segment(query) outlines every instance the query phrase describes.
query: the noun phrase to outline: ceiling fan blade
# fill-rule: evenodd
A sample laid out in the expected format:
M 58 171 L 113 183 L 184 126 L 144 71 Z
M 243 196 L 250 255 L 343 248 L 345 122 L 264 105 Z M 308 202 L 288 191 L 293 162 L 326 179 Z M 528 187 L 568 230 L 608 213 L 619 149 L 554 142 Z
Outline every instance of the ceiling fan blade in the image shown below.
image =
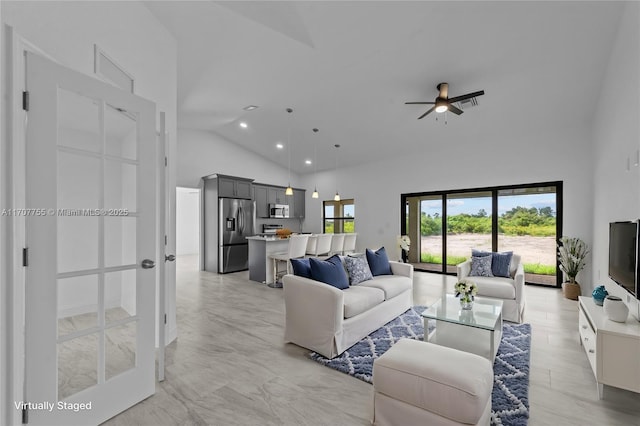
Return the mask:
M 422 115 L 419 117 L 417 118 L 420 119 L 421 119 L 435 110 L 435 106 L 431 108 Z
M 483 95 L 484 95 L 484 89 L 480 91 L 474 92 L 463 95 L 457 96 L 449 99 L 448 98 L 449 102 L 457 102 L 468 99 Z
M 405 104 L 435 104 L 435 102 L 405 102 Z
M 463 111 L 455 106 L 451 104 L 449 104 L 448 107 L 448 111 L 449 111 L 457 115 L 459 115 L 463 113 Z
M 439 84 L 438 84 L 437 88 L 439 91 L 439 97 L 445 99 L 447 99 L 448 95 L 448 83 L 444 82 Z

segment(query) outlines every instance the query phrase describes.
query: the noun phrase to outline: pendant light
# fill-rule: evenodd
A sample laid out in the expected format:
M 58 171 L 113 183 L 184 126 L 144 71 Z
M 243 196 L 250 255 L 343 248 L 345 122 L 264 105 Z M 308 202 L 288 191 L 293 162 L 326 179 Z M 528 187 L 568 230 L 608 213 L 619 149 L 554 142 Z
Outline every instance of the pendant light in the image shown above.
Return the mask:
M 334 201 L 340 201 L 341 199 L 338 190 L 338 179 L 337 175 L 338 165 L 338 150 L 340 147 L 340 145 L 339 144 L 335 144 L 336 152 L 336 172 L 335 176 L 336 180 L 336 193 L 334 197 Z
M 317 188 L 317 145 L 315 141 L 314 142 L 314 173 L 314 179 L 315 181 L 314 190 L 312 194 L 312 198 L 314 199 L 318 199 L 319 198 L 319 194 Z M 319 130 L 320 129 L 314 128 L 313 131 L 316 135 Z
M 288 166 L 289 182 L 287 187 L 285 191 L 285 195 L 289 196 L 293 196 L 293 189 L 290 184 L 291 176 L 291 153 L 292 149 L 291 140 L 291 120 L 289 117 L 288 124 Z M 289 115 L 294 111 L 290 108 L 285 109 Z

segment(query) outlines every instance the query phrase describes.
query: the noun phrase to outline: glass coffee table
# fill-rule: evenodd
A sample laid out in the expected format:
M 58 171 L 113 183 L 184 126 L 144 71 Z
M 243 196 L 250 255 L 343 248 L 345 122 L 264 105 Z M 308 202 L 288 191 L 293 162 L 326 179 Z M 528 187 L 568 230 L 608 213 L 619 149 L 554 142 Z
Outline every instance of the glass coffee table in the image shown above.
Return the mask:
M 471 310 L 463 310 L 457 297 L 448 293 L 444 298 L 440 299 L 421 314 L 424 321 L 425 336 L 424 340 L 432 343 L 457 349 L 483 356 L 493 363 L 496 354 L 501 340 L 502 332 L 502 301 L 484 298 L 476 297 Z M 429 321 L 435 321 L 435 329 L 427 333 Z

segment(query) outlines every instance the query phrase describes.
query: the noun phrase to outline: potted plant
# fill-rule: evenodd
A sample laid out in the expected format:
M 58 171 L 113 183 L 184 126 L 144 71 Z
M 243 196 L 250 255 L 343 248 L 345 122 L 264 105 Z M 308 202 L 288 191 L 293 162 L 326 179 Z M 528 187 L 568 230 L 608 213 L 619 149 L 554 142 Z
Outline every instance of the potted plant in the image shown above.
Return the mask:
M 558 257 L 561 271 L 565 274 L 568 279 L 563 285 L 563 292 L 565 297 L 576 301 L 581 294 L 580 284 L 575 281 L 577 275 L 586 265 L 586 257 L 589 252 L 587 244 L 579 238 L 562 237 L 559 241 L 558 246 Z

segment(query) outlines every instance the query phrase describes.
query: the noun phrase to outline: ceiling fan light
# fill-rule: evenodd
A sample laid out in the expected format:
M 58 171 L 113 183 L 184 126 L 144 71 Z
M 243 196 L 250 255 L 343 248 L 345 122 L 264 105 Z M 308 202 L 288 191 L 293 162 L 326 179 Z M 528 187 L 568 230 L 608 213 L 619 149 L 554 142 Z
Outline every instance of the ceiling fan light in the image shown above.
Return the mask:
M 293 190 L 291 186 L 290 187 L 290 183 L 289 185 L 286 189 L 285 191 L 285 195 L 290 196 L 294 195 L 293 194 Z
M 448 105 L 445 103 L 439 103 L 441 104 L 437 104 L 435 108 L 435 112 L 440 113 L 444 112 L 448 110 Z

